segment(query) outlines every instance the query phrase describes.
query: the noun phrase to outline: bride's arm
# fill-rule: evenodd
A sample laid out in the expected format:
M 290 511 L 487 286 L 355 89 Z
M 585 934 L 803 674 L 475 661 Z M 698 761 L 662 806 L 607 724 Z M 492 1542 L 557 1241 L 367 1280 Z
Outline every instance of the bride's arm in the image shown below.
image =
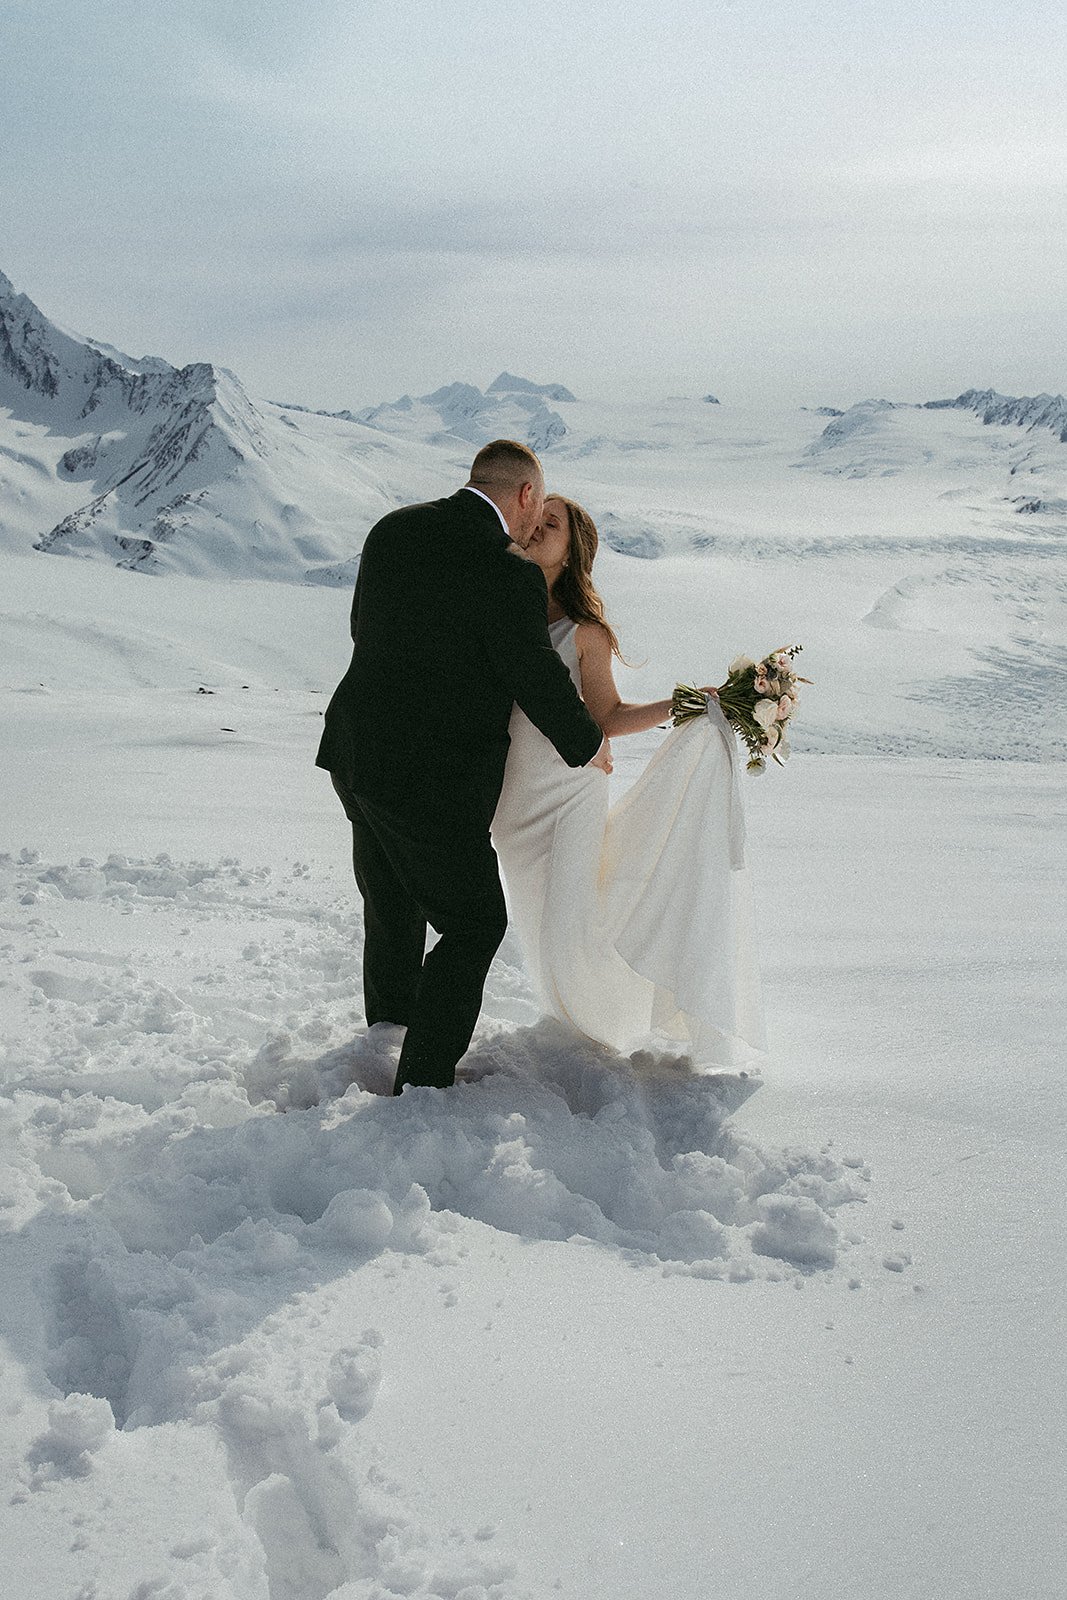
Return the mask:
M 621 699 L 614 681 L 610 640 L 605 629 L 593 621 L 579 624 L 576 635 L 582 682 L 582 696 L 590 713 L 608 738 L 645 731 L 669 720 L 672 702 L 670 698 L 645 704 L 625 703 Z
M 671 720 L 672 698 L 643 704 L 622 702 L 614 681 L 610 639 L 605 629 L 595 622 L 582 622 L 577 628 L 576 637 L 582 684 L 582 696 L 588 710 L 607 738 L 645 731 Z M 704 692 L 717 696 L 718 690 L 713 686 L 704 686 Z

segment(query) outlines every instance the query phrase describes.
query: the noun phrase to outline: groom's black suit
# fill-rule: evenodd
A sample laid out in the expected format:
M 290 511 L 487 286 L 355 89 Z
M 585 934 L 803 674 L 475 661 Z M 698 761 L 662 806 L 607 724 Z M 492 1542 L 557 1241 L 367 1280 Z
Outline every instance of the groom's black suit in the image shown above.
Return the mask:
M 353 661 L 330 701 L 316 764 L 328 769 L 353 827 L 353 867 L 365 905 L 364 991 L 368 1025 L 382 1020 L 408 1025 L 396 1083 L 449 1085 L 476 1023 L 486 974 L 506 929 L 506 910 L 489 829 L 503 781 L 512 703 L 516 701 L 571 767 L 591 761 L 603 739 L 547 635 L 547 590 L 540 568 L 511 553 L 496 509 L 466 488 L 447 499 L 392 511 L 370 530 L 363 549 L 351 613 Z M 427 922 L 442 936 L 424 961 Z

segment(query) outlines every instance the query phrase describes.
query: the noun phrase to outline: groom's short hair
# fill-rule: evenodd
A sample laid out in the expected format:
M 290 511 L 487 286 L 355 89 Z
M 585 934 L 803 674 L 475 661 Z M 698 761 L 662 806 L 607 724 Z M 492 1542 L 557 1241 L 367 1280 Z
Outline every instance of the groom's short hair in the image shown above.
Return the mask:
M 477 454 L 471 467 L 469 483 L 478 487 L 495 487 L 501 489 L 517 489 L 527 482 L 538 483 L 543 477 L 543 470 L 537 455 L 525 445 L 513 440 L 500 439 L 487 443 Z

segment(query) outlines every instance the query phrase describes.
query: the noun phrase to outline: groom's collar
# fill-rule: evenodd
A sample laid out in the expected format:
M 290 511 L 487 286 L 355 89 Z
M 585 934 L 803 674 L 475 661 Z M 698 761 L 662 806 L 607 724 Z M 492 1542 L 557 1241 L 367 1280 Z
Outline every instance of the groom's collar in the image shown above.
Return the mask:
M 511 533 L 505 518 L 496 503 L 478 489 L 469 484 L 462 487 L 467 491 L 477 496 L 492 508 L 499 520 L 505 534 L 510 542 L 511 538 Z

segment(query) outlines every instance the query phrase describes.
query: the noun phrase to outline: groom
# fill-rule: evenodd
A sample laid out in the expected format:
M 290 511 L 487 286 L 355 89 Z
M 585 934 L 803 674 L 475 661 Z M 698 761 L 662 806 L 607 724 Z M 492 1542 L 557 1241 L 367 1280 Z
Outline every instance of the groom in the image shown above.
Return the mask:
M 449 498 L 391 511 L 369 531 L 362 551 L 351 613 L 352 662 L 330 701 L 316 764 L 328 770 L 352 827 L 354 872 L 365 910 L 364 993 L 368 1026 L 382 1021 L 406 1026 L 394 1094 L 407 1084 L 447 1087 L 474 1031 L 488 968 L 506 930 L 508 918 L 489 829 L 503 782 L 513 701 L 546 736 L 568 765 L 610 767 L 608 747 L 551 644 L 547 626 L 547 591 L 541 569 L 508 550 L 510 540 L 525 549 L 540 520 L 544 499 L 543 471 L 536 455 L 520 443 L 498 439 L 477 452 L 467 485 Z M 441 936 L 425 956 L 427 923 Z

